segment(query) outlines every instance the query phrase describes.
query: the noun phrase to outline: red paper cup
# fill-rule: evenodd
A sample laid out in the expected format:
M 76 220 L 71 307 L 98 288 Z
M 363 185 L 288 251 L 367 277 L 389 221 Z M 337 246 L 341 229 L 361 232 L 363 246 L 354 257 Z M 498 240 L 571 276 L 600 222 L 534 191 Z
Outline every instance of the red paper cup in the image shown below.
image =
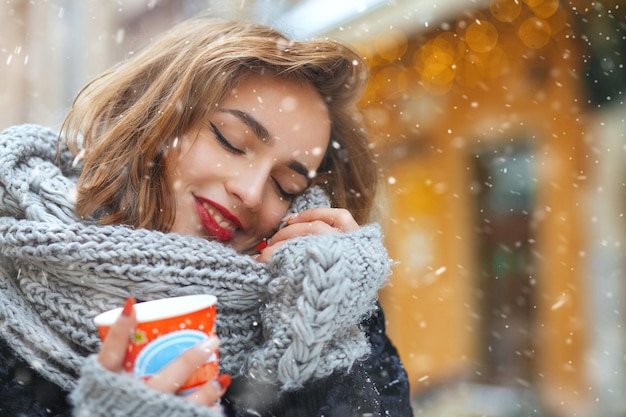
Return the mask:
M 191 295 L 138 303 L 134 307 L 138 323 L 131 339 L 125 359 L 124 369 L 139 378 L 147 380 L 189 348 L 215 334 L 216 297 L 211 295 Z M 197 369 L 179 390 L 184 395 L 218 375 L 218 354 L 217 349 L 209 360 Z M 100 314 L 94 318 L 101 340 L 105 339 L 110 327 L 121 314 L 122 308 L 117 308 Z

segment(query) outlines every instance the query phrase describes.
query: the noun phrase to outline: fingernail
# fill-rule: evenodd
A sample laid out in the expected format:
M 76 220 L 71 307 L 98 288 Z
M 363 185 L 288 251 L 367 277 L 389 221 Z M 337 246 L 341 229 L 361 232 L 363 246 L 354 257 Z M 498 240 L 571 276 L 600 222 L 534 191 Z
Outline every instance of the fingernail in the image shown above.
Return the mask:
M 228 374 L 222 374 L 217 376 L 217 380 L 223 390 L 226 390 L 230 385 L 232 381 L 232 377 Z
M 268 244 L 268 240 L 267 239 L 263 239 L 254 249 L 256 251 L 261 251 L 266 248 Z
M 284 217 L 283 217 L 282 221 L 287 223 L 292 219 L 296 217 L 297 217 L 298 213 L 293 213 L 288 215 Z
M 197 348 L 204 352 L 214 352 L 219 346 L 219 340 L 216 336 L 212 336 L 200 342 L 196 345 Z
M 124 316 L 130 316 L 133 310 L 133 307 L 135 303 L 135 299 L 132 297 L 128 297 L 126 300 L 121 313 Z

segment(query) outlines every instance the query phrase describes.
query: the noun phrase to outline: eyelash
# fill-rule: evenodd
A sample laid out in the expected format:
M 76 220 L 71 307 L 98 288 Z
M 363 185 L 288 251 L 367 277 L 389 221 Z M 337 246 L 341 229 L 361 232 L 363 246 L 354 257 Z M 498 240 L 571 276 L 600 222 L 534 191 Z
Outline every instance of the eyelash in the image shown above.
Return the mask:
M 245 153 L 245 152 L 235 147 L 224 137 L 216 126 L 211 122 L 209 123 L 215 135 L 216 139 L 220 145 L 230 152 L 237 155 L 241 155 Z M 288 201 L 292 200 L 298 195 L 289 193 L 284 190 L 276 179 L 272 177 L 274 183 L 281 198 Z
M 284 190 L 276 179 L 272 178 L 282 199 L 287 201 L 291 201 L 292 200 L 298 195 L 296 194 L 292 194 L 285 191 Z
M 215 135 L 217 141 L 228 151 L 234 154 L 240 155 L 244 154 L 244 151 L 234 147 L 221 133 L 215 125 L 211 122 L 209 122 Z

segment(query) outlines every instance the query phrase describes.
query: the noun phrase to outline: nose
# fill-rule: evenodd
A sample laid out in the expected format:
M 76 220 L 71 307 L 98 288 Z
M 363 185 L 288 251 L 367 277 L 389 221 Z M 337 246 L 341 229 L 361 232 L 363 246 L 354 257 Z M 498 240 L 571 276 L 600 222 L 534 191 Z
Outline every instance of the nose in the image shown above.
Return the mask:
M 256 210 L 260 207 L 263 201 L 263 197 L 269 174 L 258 168 L 250 167 L 246 169 L 234 172 L 227 181 L 226 185 L 227 191 L 235 195 L 247 209 Z

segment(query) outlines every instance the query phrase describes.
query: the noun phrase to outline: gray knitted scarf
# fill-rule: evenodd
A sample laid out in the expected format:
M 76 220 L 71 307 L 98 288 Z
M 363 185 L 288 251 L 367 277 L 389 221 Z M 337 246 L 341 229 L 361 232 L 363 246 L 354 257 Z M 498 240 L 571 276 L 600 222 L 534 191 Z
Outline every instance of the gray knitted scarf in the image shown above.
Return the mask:
M 221 339 L 220 354 L 221 371 L 279 385 L 283 390 L 296 389 L 309 380 L 329 375 L 336 370 L 347 370 L 358 359 L 369 353 L 369 344 L 358 324 L 375 309 L 376 293 L 388 276 L 390 265 L 378 225 L 366 225 L 356 232 L 336 235 L 314 235 L 293 239 L 282 246 L 266 265 L 219 243 L 189 236 L 118 226 L 104 226 L 78 220 L 73 211 L 77 170 L 68 151 L 61 145 L 60 164 L 54 164 L 57 153 L 57 132 L 34 125 L 11 127 L 0 134 L 0 337 L 45 377 L 68 390 L 75 386 L 81 364 L 87 354 L 97 351 L 100 343 L 91 319 L 98 313 L 121 305 L 130 294 L 140 301 L 187 294 L 210 293 L 218 297 L 217 331 Z M 295 201 L 291 211 L 329 204 L 322 190 L 313 188 Z

